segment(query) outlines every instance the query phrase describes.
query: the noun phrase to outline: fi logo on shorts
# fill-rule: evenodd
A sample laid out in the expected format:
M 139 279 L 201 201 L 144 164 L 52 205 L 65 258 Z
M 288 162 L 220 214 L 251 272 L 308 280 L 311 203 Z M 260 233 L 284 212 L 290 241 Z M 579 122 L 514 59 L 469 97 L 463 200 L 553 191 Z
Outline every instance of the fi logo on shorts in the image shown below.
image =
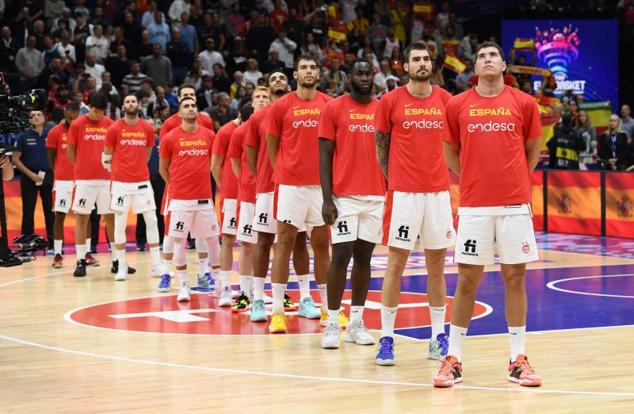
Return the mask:
M 184 228 L 184 222 L 182 221 L 178 221 L 175 225 L 175 230 L 178 231 L 182 232 Z
M 348 224 L 346 220 L 343 220 L 338 223 L 336 227 L 337 227 L 338 235 L 349 235 L 350 233 L 348 226 Z
M 398 229 L 398 236 L 395 237 L 397 240 L 409 242 L 410 241 L 409 234 L 409 226 L 403 225 L 401 225 Z
M 476 240 L 468 239 L 464 244 L 464 249 L 463 253 L 464 255 L 473 256 L 479 256 L 476 252 L 477 242 Z

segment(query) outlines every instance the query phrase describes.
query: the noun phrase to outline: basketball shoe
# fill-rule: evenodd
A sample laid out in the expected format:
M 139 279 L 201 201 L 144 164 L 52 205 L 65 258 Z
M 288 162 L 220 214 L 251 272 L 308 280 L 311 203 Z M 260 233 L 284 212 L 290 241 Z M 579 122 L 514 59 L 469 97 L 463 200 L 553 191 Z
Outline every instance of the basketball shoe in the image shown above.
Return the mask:
M 442 361 L 438 373 L 432 380 L 434 387 L 443 388 L 451 387 L 456 384 L 462 382 L 462 365 L 454 355 L 446 355 Z
M 511 382 L 517 383 L 522 386 L 533 387 L 541 386 L 542 381 L 540 375 L 535 372 L 529 363 L 526 355 L 520 354 L 514 362 L 509 362 L 508 373 L 508 380 Z

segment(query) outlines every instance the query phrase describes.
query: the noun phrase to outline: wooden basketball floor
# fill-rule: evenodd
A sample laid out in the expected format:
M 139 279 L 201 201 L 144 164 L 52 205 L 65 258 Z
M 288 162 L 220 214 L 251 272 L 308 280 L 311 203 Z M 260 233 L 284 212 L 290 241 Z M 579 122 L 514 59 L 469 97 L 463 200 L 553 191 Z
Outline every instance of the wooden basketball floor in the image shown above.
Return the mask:
M 129 260 L 139 271 L 126 282 L 114 282 L 109 270 L 110 254 L 98 254 L 101 264 L 82 279 L 72 277 L 72 255 L 67 255 L 64 270 L 50 268 L 51 257 L 40 257 L 34 262 L 15 268 L 0 268 L 0 413 L 165 413 L 188 412 L 223 413 L 328 413 L 573 413 L 634 412 L 634 375 L 630 366 L 634 358 L 634 241 L 550 234 L 538 236 L 542 261 L 531 265 L 528 273 L 529 311 L 527 354 L 545 382 L 541 388 L 527 389 L 507 382 L 508 339 L 505 333 L 503 294 L 497 266 L 491 266 L 482 282 L 464 356 L 464 383 L 451 389 L 433 389 L 429 383 L 438 363 L 426 359 L 429 330 L 424 259 L 419 253 L 411 258 L 403 283 L 402 301 L 397 323 L 396 367 L 381 367 L 374 365 L 375 347 L 343 343 L 339 350 L 321 350 L 318 322 L 289 317 L 289 335 L 266 335 L 266 324 L 251 324 L 247 315 L 218 308 L 215 299 L 207 294 L 194 294 L 190 304 L 177 304 L 175 294 L 156 293 L 157 279 L 149 277 L 149 254 L 129 252 Z M 386 249 L 378 247 L 373 260 L 373 278 L 365 316 L 367 327 L 378 329 L 381 278 L 386 264 Z M 454 294 L 457 270 L 448 254 L 447 274 L 448 294 Z M 295 295 L 296 284 L 290 283 L 291 294 Z

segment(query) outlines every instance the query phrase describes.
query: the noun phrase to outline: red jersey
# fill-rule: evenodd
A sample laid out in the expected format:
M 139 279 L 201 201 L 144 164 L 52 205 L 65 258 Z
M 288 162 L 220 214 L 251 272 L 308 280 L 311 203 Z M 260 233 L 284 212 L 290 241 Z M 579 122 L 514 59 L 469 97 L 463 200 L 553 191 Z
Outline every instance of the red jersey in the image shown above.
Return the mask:
M 375 123 L 376 131 L 391 134 L 389 152 L 388 177 L 388 190 L 407 192 L 436 192 L 449 190 L 449 181 L 448 168 L 445 161 L 442 139 L 443 135 L 445 106 L 451 95 L 439 87 L 433 86 L 431 94 L 424 98 L 417 98 L 408 91 L 406 86 L 402 86 L 383 96 L 380 100 Z
M 221 194 L 224 199 L 237 199 L 238 191 L 238 181 L 233 172 L 231 167 L 231 163 L 227 154 L 229 149 L 229 145 L 231 140 L 231 135 L 237 126 L 232 120 L 221 127 L 218 131 L 213 144 L 212 154 L 223 157 L 222 172 L 222 179 Z
M 56 153 L 54 169 L 54 174 L 55 180 L 64 181 L 70 181 L 74 180 L 73 167 L 67 156 L 68 128 L 65 121 L 62 121 L 51 129 L 48 134 L 46 140 L 46 147 L 56 149 Z
M 238 178 L 238 191 L 237 200 L 251 203 L 255 203 L 255 187 L 256 185 L 255 178 L 248 165 L 246 154 L 244 139 L 247 126 L 251 121 L 250 120 L 245 123 L 237 127 L 232 134 L 228 152 L 228 156 L 233 159 L 240 159 L 240 174 Z
M 195 132 L 187 133 L 180 126 L 166 134 L 161 141 L 160 148 L 160 158 L 170 160 L 169 171 L 169 198 L 173 200 L 200 200 L 212 198 L 210 173 L 211 151 L 214 135 L 213 131 L 199 126 Z
M 460 206 L 467 207 L 500 206 L 527 203 L 531 202 L 530 172 L 525 152 L 525 141 L 541 137 L 541 119 L 536 102 L 531 96 L 506 85 L 503 91 L 495 97 L 481 97 L 474 88 L 451 98 L 447 106 L 445 140 L 460 146 Z
M 311 100 L 301 100 L 296 93 L 290 93 L 278 99 L 271 105 L 268 116 L 269 120 L 266 130 L 268 134 L 279 137 L 279 144 L 274 171 L 274 182 L 287 185 L 320 185 L 319 169 L 318 126 L 321 113 L 327 102 L 333 100 L 329 96 L 317 91 L 315 98 Z
M 376 195 L 383 196 L 385 192 L 385 180 L 377 161 L 374 133 L 375 129 L 374 125 L 375 117 L 379 103 L 375 98 L 368 104 L 362 104 L 355 101 L 349 94 L 337 98 L 326 105 L 322 114 L 319 127 L 319 137 L 335 141 L 335 150 L 333 160 L 333 194 L 338 196 L 359 195 Z
M 175 113 L 167 119 L 163 123 L 159 131 L 159 140 L 162 140 L 167 133 L 181 125 L 181 119 L 178 113 Z M 197 121 L 198 125 L 208 129 L 213 132 L 214 130 L 213 120 L 207 115 L 201 112 L 199 112 L 197 116 Z
M 271 165 L 267 150 L 266 139 L 267 114 L 270 106 L 267 106 L 252 115 L 249 119 L 248 125 L 245 132 L 245 141 L 246 145 L 258 150 L 256 186 L 256 194 L 273 192 L 275 185 L 273 181 L 273 169 Z
M 104 148 L 107 131 L 114 121 L 105 116 L 100 120 L 96 122 L 89 119 L 87 115 L 83 115 L 74 120 L 71 125 L 68 132 L 68 143 L 74 145 L 76 149 L 76 162 L 74 166 L 74 176 L 75 180 L 110 180 L 110 173 L 102 167 L 101 156 Z
M 134 125 L 128 125 L 123 117 L 108 128 L 106 139 L 106 146 L 112 148 L 114 151 L 112 159 L 112 180 L 121 182 L 132 183 L 137 183 L 149 180 L 149 173 L 147 165 L 147 149 L 154 147 L 154 131 L 152 126 L 146 121 L 141 119 Z

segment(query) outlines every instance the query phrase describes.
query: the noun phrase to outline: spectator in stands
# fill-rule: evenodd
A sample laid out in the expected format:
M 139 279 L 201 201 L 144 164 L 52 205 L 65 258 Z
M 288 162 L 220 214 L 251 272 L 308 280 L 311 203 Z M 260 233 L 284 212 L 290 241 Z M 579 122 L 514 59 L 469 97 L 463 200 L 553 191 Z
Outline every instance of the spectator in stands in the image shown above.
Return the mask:
M 385 92 L 387 89 L 387 78 L 395 75 L 391 71 L 389 62 L 386 58 L 380 62 L 380 71 L 374 77 L 374 83 L 376 86 L 378 91 Z
M 141 24 L 143 28 L 147 29 L 147 27 L 155 21 L 155 16 L 156 12 L 162 13 L 158 8 L 157 1 L 153 0 L 149 2 L 149 6 L 147 10 L 143 14 L 141 20 Z M 163 22 L 165 16 L 163 14 L 162 19 Z
M 466 61 L 470 61 L 472 64 L 475 63 L 475 51 L 478 45 L 478 41 L 476 33 L 471 30 L 467 35 L 463 37 L 459 45 L 458 50 L 458 57 Z
M 214 44 L 216 48 L 219 52 L 224 52 L 226 45 L 226 37 L 224 28 L 220 22 L 217 13 L 205 13 L 203 20 L 203 25 L 197 28 L 201 40 L 202 39 L 206 39 L 210 37 L 214 39 Z
M 198 36 L 197 31 L 195 27 L 189 23 L 189 13 L 184 11 L 181 15 L 180 23 L 174 26 L 179 30 L 182 41 L 186 44 L 187 50 L 191 55 L 196 54 L 199 48 L 198 41 Z M 188 62 L 189 67 L 190 62 Z
M 191 66 L 194 54 L 188 50 L 190 49 L 181 37 L 181 30 L 177 27 L 173 27 L 171 40 L 167 44 L 167 56 L 172 64 L 172 76 L 173 74 L 172 82 L 176 85 L 181 85 L 187 75 L 188 70 Z
M 377 53 L 381 50 L 384 40 L 388 34 L 388 28 L 381 23 L 380 17 L 378 14 L 374 14 L 372 20 L 372 25 L 368 29 L 368 37 L 371 39 L 374 51 Z
M 118 44 L 116 51 L 116 55 L 109 58 L 106 62 L 105 68 L 111 73 L 112 82 L 117 88 L 121 88 L 122 82 L 125 76 L 131 72 L 131 62 L 127 56 L 127 47 L 123 44 Z
M 13 155 L 13 162 L 21 174 L 20 184 L 22 203 L 22 233 L 28 235 L 34 235 L 34 215 L 38 192 L 42 203 L 43 214 L 45 218 L 46 231 L 49 242 L 49 249 L 53 247 L 53 226 L 54 216 L 52 208 L 52 197 L 53 181 L 52 170 L 48 163 L 45 142 L 49 130 L 45 126 L 45 117 L 42 111 L 31 111 L 29 116 L 32 130 L 21 133 L 18 137 Z
M 157 86 L 154 91 L 155 93 L 155 99 L 149 103 L 147 108 L 148 114 L 151 114 L 152 120 L 155 114 L 156 110 L 165 107 L 169 107 L 170 105 L 166 98 L 166 92 L 165 88 L 161 86 Z
M 50 62 L 53 57 L 60 57 L 59 53 L 55 45 L 53 38 L 48 34 L 44 36 L 44 44 L 45 46 L 42 54 L 45 66 L 47 66 Z
M 580 154 L 586 150 L 587 146 L 584 140 L 574 127 L 572 115 L 569 114 L 562 116 L 561 123 L 556 127 L 554 135 L 548 142 L 547 146 L 549 150 L 549 168 L 557 169 L 579 170 L 579 164 Z
M 244 34 L 244 30 L 246 21 L 245 17 L 240 13 L 240 6 L 239 2 L 235 2 L 232 7 L 232 11 L 231 12 L 226 19 L 229 31 L 230 31 L 233 37 L 237 36 L 241 36 Z
M 234 119 L 238 116 L 238 112 L 230 107 L 231 100 L 228 94 L 224 92 L 220 92 L 218 95 L 218 105 L 210 110 L 208 112 L 214 123 L 214 130 L 217 131 L 222 126 L 228 122 Z
M 87 6 L 86 8 L 85 2 L 86 4 L 86 0 L 75 0 L 75 6 L 74 11 L 73 9 L 75 15 L 80 15 L 84 18 L 85 22 L 90 20 L 90 11 Z
M 214 107 L 217 100 L 217 94 L 213 87 L 213 75 L 208 73 L 204 73 L 201 78 L 201 83 L 200 87 L 196 91 L 196 97 L 197 104 L 199 111 L 205 110 L 209 113 Z
M 391 59 L 393 55 L 393 50 L 398 49 L 400 50 L 401 47 L 399 39 L 395 35 L 395 29 L 392 27 L 390 27 L 386 36 L 383 41 L 383 58 L 387 58 Z
M 457 92 L 461 92 L 466 90 L 471 87 L 469 80 L 471 77 L 475 76 L 474 65 L 470 60 L 465 60 L 465 70 L 461 73 L 456 76 L 455 83 L 456 88 Z
M 123 78 L 122 83 L 123 91 L 123 95 L 132 94 L 136 94 L 141 88 L 141 83 L 149 77 L 143 73 L 141 73 L 141 63 L 132 60 L 131 65 L 131 72 Z
M 105 70 L 105 67 L 97 62 L 97 58 L 94 51 L 86 52 L 85 69 L 85 73 L 95 78 L 96 82 L 96 88 L 101 89 L 102 75 Z
M 71 42 L 70 32 L 64 29 L 61 33 L 59 42 L 55 44 L 58 54 L 61 57 L 63 66 L 71 68 L 75 65 L 76 61 L 76 53 L 75 48 Z
M 35 47 L 37 49 L 40 51 L 43 51 L 45 47 L 44 42 L 44 37 L 47 33 L 46 32 L 46 28 L 44 22 L 41 20 L 36 20 L 33 24 L 32 31 L 29 33 L 34 36 L 36 40 Z
M 324 55 L 320 47 L 315 41 L 313 34 L 309 32 L 305 36 L 305 40 L 300 49 L 300 54 L 310 54 L 316 58 L 317 58 L 319 62 L 323 61 Z
M 258 61 L 252 58 L 247 60 L 247 69 L 244 73 L 244 81 L 249 82 L 255 85 L 257 85 L 258 80 L 263 77 L 262 71 L 259 71 L 258 65 Z
M 283 72 L 287 71 L 286 65 L 279 58 L 279 53 L 275 50 L 271 50 L 270 53 L 269 59 L 262 64 L 262 70 L 265 74 L 270 73 L 277 72 L 275 71 Z
M 51 33 L 54 37 L 58 37 L 65 30 L 72 34 L 77 22 L 72 18 L 72 13 L 70 8 L 64 7 L 62 11 L 62 16 L 54 20 L 51 29 Z
M 195 89 L 199 89 L 201 86 L 202 76 L 205 74 L 210 75 L 202 67 L 201 61 L 200 57 L 196 56 L 193 60 L 192 64 L 188 71 L 183 83 L 186 84 L 194 85 Z
M 287 31 L 283 28 L 279 30 L 278 37 L 272 42 L 268 50 L 269 54 L 273 51 L 277 51 L 280 59 L 285 65 L 287 73 L 288 72 L 292 71 L 294 63 L 294 53 L 297 48 L 297 45 L 294 41 L 287 37 Z
M 620 127 L 622 131 L 629 135 L 627 136 L 633 139 L 634 135 L 634 120 L 631 116 L 631 110 L 629 104 L 623 104 L 621 107 L 621 114 Z
M 105 62 L 109 54 L 109 41 L 103 33 L 103 27 L 99 24 L 94 26 L 93 34 L 87 37 L 85 45 L 86 54 L 93 53 L 96 57 L 98 62 L 101 63 Z
M 22 78 L 25 83 L 23 90 L 31 89 L 35 84 L 44 67 L 44 62 L 42 53 L 35 48 L 35 44 L 36 40 L 34 36 L 30 35 L 27 39 L 26 46 L 18 50 L 16 57 L 16 67 Z
M 205 45 L 206 49 L 198 54 L 201 61 L 202 67 L 207 73 L 211 74 L 213 70 L 213 65 L 216 63 L 220 63 L 223 67 L 226 65 L 223 57 L 216 49 L 215 41 L 213 37 L 207 37 L 205 40 Z
M 91 26 L 87 23 L 85 15 L 80 13 L 75 13 L 75 20 L 76 24 L 73 33 L 73 44 L 75 45 L 77 61 L 82 63 L 85 59 L 86 47 L 86 39 L 90 36 L 91 32 Z
M 53 57 L 45 68 L 40 75 L 38 82 L 38 86 L 41 88 L 46 89 L 48 85 L 50 76 L 56 76 L 60 83 L 68 84 L 70 78 L 69 74 L 63 66 L 61 58 L 57 57 Z
M 140 55 L 139 54 L 136 46 L 137 40 L 142 36 L 143 28 L 136 23 L 134 14 L 129 11 L 124 11 L 124 21 L 122 27 L 126 38 L 131 40 L 134 39 L 134 43 L 127 47 L 128 57 L 132 59 L 139 59 Z
M 146 29 L 149 35 L 149 42 L 152 44 L 159 44 L 161 48 L 161 53 L 165 53 L 167 43 L 171 38 L 169 26 L 165 23 L 163 19 L 163 14 L 159 11 L 154 12 L 154 20 Z
M 246 42 L 248 49 L 254 53 L 257 60 L 264 61 L 268 55 L 268 50 L 276 36 L 272 29 L 268 26 L 266 24 L 265 18 L 258 13 L 255 13 L 252 19 L 252 24 L 246 35 Z
M 172 64 L 169 58 L 161 54 L 162 46 L 158 43 L 153 44 L 153 55 L 143 60 L 141 64 L 141 71 L 153 80 L 154 84 L 161 85 L 172 82 Z
M 244 39 L 240 38 L 235 38 L 234 41 L 233 49 L 227 58 L 226 63 L 226 68 L 229 74 L 231 74 L 237 71 L 241 71 L 242 72 L 246 70 L 246 63 L 248 59 Z
M 221 92 L 229 92 L 231 82 L 225 70 L 220 63 L 213 64 L 213 80 L 214 90 Z
M 0 71 L 7 72 L 13 72 L 16 70 L 15 65 L 17 54 L 19 49 L 18 42 L 12 37 L 12 33 L 11 29 L 7 26 L 3 26 L 1 30 L 0 49 Z
M 181 20 L 183 12 L 189 13 L 191 5 L 188 0 L 174 0 L 171 4 L 168 11 L 168 15 L 173 23 L 179 23 Z
M 617 114 L 613 114 L 610 118 L 607 131 L 600 135 L 598 139 L 598 157 L 604 164 L 606 170 L 623 170 L 627 168 L 629 163 L 628 144 L 628 139 L 627 134 L 620 129 L 620 120 Z
M 593 125 L 586 111 L 579 111 L 579 115 L 576 121 L 575 128 L 586 144 L 586 150 L 581 153 L 582 163 L 589 163 L 591 156 L 596 154 L 597 148 L 597 142 L 596 129 Z

